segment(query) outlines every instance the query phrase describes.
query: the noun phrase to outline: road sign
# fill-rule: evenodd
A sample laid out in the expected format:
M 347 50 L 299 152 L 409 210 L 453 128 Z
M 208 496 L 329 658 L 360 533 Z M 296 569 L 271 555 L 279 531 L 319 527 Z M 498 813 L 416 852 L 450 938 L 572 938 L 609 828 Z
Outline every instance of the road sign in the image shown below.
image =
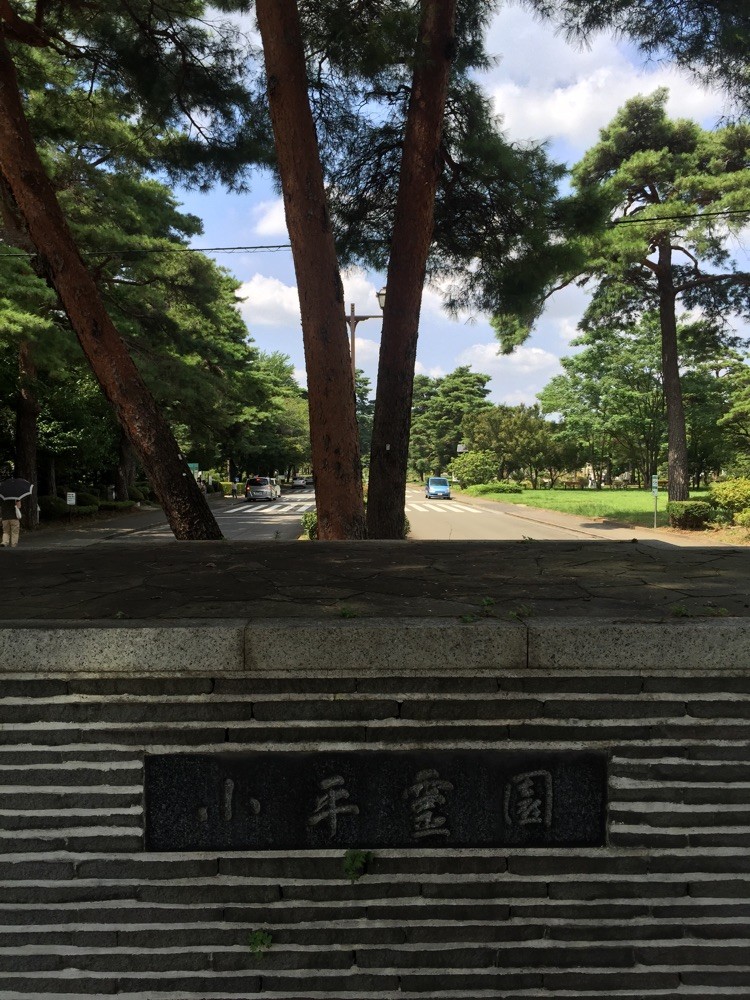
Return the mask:
M 658 494 L 659 489 L 658 480 L 658 475 L 653 475 L 651 478 L 651 489 L 654 496 Z
M 66 492 L 66 504 L 72 506 L 76 505 L 76 492 Z

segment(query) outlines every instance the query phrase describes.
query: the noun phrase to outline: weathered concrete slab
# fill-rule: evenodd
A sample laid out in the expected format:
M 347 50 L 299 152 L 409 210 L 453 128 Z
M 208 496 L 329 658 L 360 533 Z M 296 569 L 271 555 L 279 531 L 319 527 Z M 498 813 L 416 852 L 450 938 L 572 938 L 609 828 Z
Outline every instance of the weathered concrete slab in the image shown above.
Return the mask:
M 460 621 L 465 614 L 505 621 L 546 617 L 581 617 L 674 620 L 677 616 L 706 617 L 720 613 L 732 617 L 750 617 L 750 549 L 656 547 L 642 542 L 576 542 L 445 542 L 249 543 L 205 542 L 168 545 L 114 543 L 75 550 L 20 549 L 1 553 L 5 599 L 0 606 L 0 619 L 101 620 L 219 619 L 316 619 L 417 617 Z
M 421 619 L 393 618 L 376 622 L 371 619 L 313 622 L 292 619 L 250 624 L 246 631 L 246 664 L 249 671 L 274 669 L 296 673 L 320 672 L 395 673 L 402 675 L 437 673 L 474 673 L 518 668 L 526 665 L 527 651 L 526 629 L 521 623 L 486 620 L 466 622 L 447 619 L 432 621 Z
M 95 623 L 71 622 L 3 622 L 0 628 L 0 660 L 3 672 L 45 675 L 62 672 L 185 674 L 204 671 L 218 657 L 224 670 L 242 670 L 244 663 L 244 622 L 208 621 L 141 623 L 99 621 Z
M 658 621 L 609 620 L 581 617 L 530 619 L 524 623 L 482 619 L 471 621 L 409 619 L 405 618 L 312 621 L 290 618 L 265 622 L 230 620 L 154 620 L 146 623 L 101 621 L 95 623 L 22 621 L 0 623 L 0 674 L 48 675 L 65 673 L 189 675 L 204 672 L 208 666 L 215 675 L 251 672 L 259 675 L 418 676 L 499 676 L 505 671 L 652 671 L 750 672 L 750 619 Z
M 532 669 L 566 669 L 588 671 L 592 669 L 655 671 L 664 670 L 735 671 L 742 673 L 750 672 L 750 620 L 741 618 L 708 620 L 684 619 L 668 621 L 605 620 L 580 618 L 530 620 L 528 624 L 528 666 Z

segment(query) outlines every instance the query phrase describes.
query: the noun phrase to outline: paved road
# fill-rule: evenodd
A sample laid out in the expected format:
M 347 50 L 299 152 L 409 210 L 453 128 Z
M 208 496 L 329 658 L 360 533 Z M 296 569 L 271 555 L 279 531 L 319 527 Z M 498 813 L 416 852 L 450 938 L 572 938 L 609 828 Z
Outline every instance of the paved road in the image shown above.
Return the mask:
M 416 540 L 522 540 L 527 538 L 537 540 L 571 540 L 599 536 L 603 528 L 582 529 L 571 519 L 571 525 L 556 524 L 551 520 L 540 519 L 540 512 L 534 511 L 525 516 L 524 511 L 490 501 L 472 498 L 446 500 L 426 500 L 423 490 L 407 487 L 406 511 L 411 527 L 410 539 Z M 626 533 L 633 534 L 630 528 Z
M 525 539 L 539 541 L 631 541 L 635 538 L 657 546 L 706 546 L 705 536 L 699 532 L 670 532 L 619 526 L 551 511 L 474 498 L 456 498 L 450 501 L 426 500 L 423 491 L 415 486 L 408 486 L 405 509 L 411 526 L 410 541 L 517 541 Z M 210 498 L 211 506 L 225 538 L 232 541 L 292 541 L 300 537 L 302 514 L 316 509 L 313 488 L 286 491 L 276 502 L 235 500 L 214 495 Z M 174 538 L 161 510 L 151 509 L 92 522 L 85 519 L 68 525 L 54 524 L 36 533 L 24 533 L 23 548 L 65 548 L 86 547 L 107 541 L 137 542 L 170 541 Z
M 486 540 L 579 540 L 587 538 L 628 539 L 633 536 L 633 529 L 606 528 L 596 522 L 582 527 L 575 518 L 552 515 L 532 509 L 520 510 L 513 505 L 501 505 L 496 502 L 476 499 L 426 500 L 423 491 L 416 487 L 408 487 L 406 501 L 406 513 L 411 526 L 410 539 L 467 541 Z M 228 499 L 211 505 L 225 538 L 236 541 L 274 541 L 295 539 L 300 535 L 302 514 L 315 509 L 314 491 L 310 489 L 285 492 L 276 502 L 257 501 L 249 503 L 241 499 L 233 502 Z M 172 537 L 164 524 L 134 533 L 133 538 Z

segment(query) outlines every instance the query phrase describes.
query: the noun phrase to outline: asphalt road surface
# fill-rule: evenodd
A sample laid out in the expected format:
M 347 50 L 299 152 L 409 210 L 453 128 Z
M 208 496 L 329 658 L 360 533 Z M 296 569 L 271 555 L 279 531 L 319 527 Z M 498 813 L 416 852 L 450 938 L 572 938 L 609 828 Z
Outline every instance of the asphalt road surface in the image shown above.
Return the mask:
M 406 495 L 406 512 L 411 529 L 408 539 L 418 541 L 590 540 L 631 541 L 636 535 L 641 541 L 661 546 L 685 546 L 706 545 L 701 532 L 668 533 L 617 525 L 519 505 L 458 496 L 451 500 L 426 500 L 423 489 L 409 484 Z M 303 513 L 316 509 L 313 487 L 286 490 L 277 501 L 246 501 L 242 498 L 211 497 L 211 507 L 225 539 L 238 541 L 288 541 L 300 538 Z M 50 532 L 26 533 L 23 538 L 24 548 L 88 546 L 110 541 L 174 540 L 162 511 L 152 510 L 91 523 L 86 520 Z
M 600 537 L 612 540 L 617 530 L 593 523 L 581 525 L 574 519 L 479 499 L 457 498 L 450 500 L 427 500 L 419 487 L 409 485 L 406 496 L 406 512 L 411 528 L 409 538 L 415 540 L 565 540 Z M 225 537 L 232 540 L 292 540 L 300 536 L 302 515 L 316 508 L 313 488 L 286 491 L 279 500 L 247 502 L 241 498 L 235 501 L 225 499 L 223 503 L 213 506 L 214 513 Z M 633 534 L 632 529 L 619 529 L 626 535 Z M 570 525 L 556 522 L 569 520 Z
M 510 509 L 493 501 L 470 498 L 454 498 L 450 500 L 425 499 L 423 490 L 408 485 L 406 497 L 406 514 L 411 527 L 410 538 L 416 540 L 568 540 L 590 537 L 588 530 L 551 523 L 545 523 L 542 512 Z

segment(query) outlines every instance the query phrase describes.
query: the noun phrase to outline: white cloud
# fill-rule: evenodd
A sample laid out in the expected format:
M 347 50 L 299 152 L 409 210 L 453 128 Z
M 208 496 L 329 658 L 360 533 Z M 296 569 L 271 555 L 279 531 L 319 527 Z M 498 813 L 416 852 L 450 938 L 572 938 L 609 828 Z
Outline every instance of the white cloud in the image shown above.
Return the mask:
M 357 315 L 368 315 L 373 316 L 377 319 L 382 315 L 377 298 L 377 292 L 380 286 L 375 285 L 360 268 L 351 268 L 341 273 L 344 292 L 345 313 L 349 315 L 351 306 L 353 303 Z
M 482 372 L 491 376 L 489 399 L 493 402 L 515 404 L 522 403 L 531 404 L 536 402 L 536 395 L 550 379 L 561 371 L 558 356 L 542 348 L 521 346 L 510 355 L 499 355 L 496 343 L 477 343 L 461 352 L 456 360 L 457 364 L 470 365 L 474 371 Z
M 446 370 L 439 366 L 428 367 L 418 360 L 415 362 L 415 374 L 427 375 L 431 378 L 443 378 L 446 374 Z
M 566 84 L 549 90 L 533 85 L 524 87 L 513 81 L 507 81 L 493 88 L 492 97 L 496 111 L 503 115 L 505 127 L 512 138 L 518 140 L 554 140 L 567 142 L 580 154 L 597 142 L 600 129 L 608 124 L 625 101 L 639 94 L 647 95 L 664 85 L 671 91 L 666 110 L 670 117 L 685 117 L 707 124 L 719 117 L 722 111 L 722 98 L 698 87 L 683 74 L 666 68 L 646 73 L 623 65 L 617 67 L 603 66 Z
M 564 343 L 569 344 L 577 336 L 579 332 L 577 328 L 577 320 L 565 318 L 557 322 L 558 332 L 559 337 Z
M 259 236 L 288 238 L 284 208 L 282 198 L 271 201 L 263 201 L 254 206 L 252 210 L 255 218 L 254 233 Z
M 255 325 L 268 326 L 293 326 L 298 329 L 301 322 L 298 296 L 296 287 L 286 285 L 278 279 L 256 273 L 251 279 L 240 286 L 237 295 L 245 300 L 240 307 L 243 317 L 252 330 Z
M 500 56 L 499 63 L 483 79 L 492 96 L 494 107 L 510 137 L 516 140 L 550 140 L 570 144 L 575 160 L 598 139 L 599 129 L 607 125 L 625 101 L 638 94 L 650 94 L 659 86 L 667 86 L 671 95 L 666 109 L 671 117 L 688 117 L 709 126 L 725 111 L 725 102 L 720 92 L 703 89 L 690 74 L 653 62 L 644 65 L 633 62 L 633 53 L 606 34 L 597 34 L 587 48 L 567 43 L 550 23 L 540 23 L 518 8 L 505 8 L 493 21 L 488 38 L 488 49 Z
M 379 355 L 380 346 L 378 342 L 358 336 L 361 327 L 358 324 L 355 342 L 355 354 L 356 366 L 366 370 L 372 367 L 373 361 L 376 369 Z

